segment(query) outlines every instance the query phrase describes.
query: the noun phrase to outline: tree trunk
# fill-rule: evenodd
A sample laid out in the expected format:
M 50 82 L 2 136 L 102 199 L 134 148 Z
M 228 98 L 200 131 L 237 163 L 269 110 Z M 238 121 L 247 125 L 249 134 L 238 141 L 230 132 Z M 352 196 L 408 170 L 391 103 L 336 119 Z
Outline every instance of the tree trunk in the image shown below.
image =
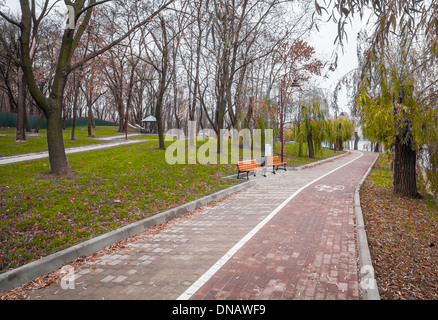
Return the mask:
M 71 132 L 70 140 L 73 141 L 77 141 L 75 133 L 77 116 L 77 108 L 79 92 L 80 86 L 76 84 L 76 77 L 74 82 L 76 85 L 75 91 L 75 95 L 73 101 L 73 109 L 72 113 L 73 113 L 72 117 Z
M 358 150 L 358 146 L 360 141 L 360 137 L 356 131 L 355 134 L 355 139 L 354 146 L 354 150 Z
M 164 97 L 167 86 L 167 78 L 169 67 L 169 52 L 167 36 L 167 31 L 165 22 L 164 18 L 160 17 L 160 21 L 163 40 L 164 45 L 161 50 L 162 54 L 162 68 L 161 68 L 159 85 L 157 99 L 155 114 L 156 114 L 157 126 L 158 133 L 159 139 L 159 149 L 165 150 L 164 133 L 162 114 L 164 102 Z
M 343 151 L 344 151 L 343 141 L 341 137 L 338 137 L 337 143 L 338 151 L 342 152 Z
M 163 120 L 162 113 L 164 101 L 164 97 L 166 88 L 167 66 L 167 62 L 164 62 L 163 67 L 162 74 L 161 72 L 158 93 L 155 114 L 155 115 L 157 122 L 157 126 L 159 141 L 159 149 L 164 150 L 165 150 L 164 135 Z M 163 59 L 166 61 L 166 58 Z
M 25 103 L 26 101 L 26 81 L 22 72 L 19 68 L 18 77 L 18 90 L 17 113 L 16 123 L 15 138 L 15 142 L 19 143 L 22 142 L 27 142 L 26 135 L 26 125 L 25 127 L 26 109 Z
M 120 101 L 119 99 L 118 104 L 119 124 L 119 128 L 117 132 L 120 133 L 126 132 L 125 131 L 125 122 L 124 109 L 125 111 L 124 105 L 120 97 Z
M 157 127 L 159 139 L 159 149 L 164 150 L 165 150 L 164 135 L 163 125 L 162 120 L 162 109 L 164 94 L 164 89 L 163 92 L 159 94 L 157 101 L 157 105 L 155 114 L 157 122 Z
M 87 129 L 88 130 L 87 137 L 89 138 L 94 137 L 93 133 L 92 132 L 92 110 L 90 104 L 88 107 L 88 112 Z
M 313 134 L 311 133 L 307 135 L 308 154 L 308 157 L 311 159 L 316 159 L 315 150 L 314 151 Z
M 412 121 L 405 111 L 400 110 L 398 105 L 394 103 L 393 112 L 394 116 L 396 133 L 395 132 L 394 147 L 393 180 L 393 188 L 394 192 L 408 197 L 419 197 L 417 185 L 417 173 L 416 171 L 417 155 L 415 148 L 415 141 L 412 132 Z M 405 98 L 405 91 L 403 88 L 399 94 L 399 104 L 403 105 Z
M 76 126 L 77 114 L 76 116 L 77 111 L 74 109 L 76 109 L 74 106 L 73 113 L 72 122 L 70 141 L 74 141 L 78 140 L 76 138 L 75 132 Z
M 380 151 L 380 143 L 378 142 L 377 141 L 374 148 L 374 152 L 377 153 L 381 152 Z
M 57 175 L 64 175 L 70 173 L 70 167 L 65 151 L 63 136 L 63 131 L 61 117 L 61 106 L 54 106 L 53 108 L 54 112 L 47 117 L 47 138 L 48 144 L 49 158 L 51 173 Z
M 409 126 L 405 125 L 400 134 L 395 136 L 395 144 L 394 142 L 395 154 L 393 168 L 393 188 L 394 192 L 408 197 L 418 197 L 416 165 L 416 151 L 413 144 L 414 140 Z
M 44 114 L 41 114 L 40 116 L 37 124 L 33 131 L 34 133 L 38 133 L 40 132 L 40 128 L 45 118 Z
M 221 147 L 221 143 L 220 134 L 221 130 L 224 129 L 224 121 L 226 105 L 226 100 L 222 98 L 222 101 L 219 101 L 219 106 L 217 110 L 216 126 L 216 130 L 215 131 L 218 138 L 217 141 L 217 153 L 220 154 Z

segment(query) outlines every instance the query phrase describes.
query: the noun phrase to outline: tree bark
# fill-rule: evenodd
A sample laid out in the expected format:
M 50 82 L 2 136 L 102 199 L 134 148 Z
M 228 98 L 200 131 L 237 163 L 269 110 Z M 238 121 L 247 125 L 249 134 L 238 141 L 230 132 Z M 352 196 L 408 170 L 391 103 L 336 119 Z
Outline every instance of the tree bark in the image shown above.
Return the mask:
M 164 97 L 167 87 L 167 78 L 169 67 L 169 45 L 166 25 L 163 17 L 160 17 L 160 22 L 163 39 L 163 45 L 161 50 L 162 56 L 162 64 L 160 70 L 159 86 L 158 90 L 156 106 L 155 115 L 157 122 L 157 126 L 159 141 L 159 149 L 165 150 L 164 133 L 162 114 L 164 101 Z
M 380 143 L 378 142 L 377 141 L 374 148 L 374 152 L 377 153 L 381 152 L 380 151 Z
M 355 139 L 354 146 L 354 150 L 358 150 L 358 146 L 360 141 L 360 137 L 356 131 L 355 134 Z
M 419 197 L 417 182 L 417 176 L 416 167 L 417 155 L 414 146 L 414 141 L 410 127 L 408 123 L 406 123 L 401 130 L 401 132 L 395 136 L 395 140 L 394 145 L 395 153 L 393 167 L 393 188 L 394 192 L 408 197 Z
M 72 123 L 70 140 L 73 141 L 77 141 L 75 133 L 77 116 L 77 112 L 78 98 L 80 89 L 80 85 L 76 82 L 76 75 L 73 82 L 75 85 L 75 94 L 73 100 Z
M 70 173 L 70 167 L 65 151 L 63 136 L 63 131 L 61 117 L 61 106 L 53 107 L 54 112 L 47 117 L 47 138 L 48 144 L 49 158 L 51 173 L 57 175 L 64 175 Z
M 87 137 L 90 138 L 94 136 L 92 132 L 92 110 L 91 105 L 88 105 L 88 111 L 87 128 Z
M 338 151 L 342 152 L 343 151 L 344 151 L 343 141 L 341 137 L 338 137 L 337 143 L 338 149 Z
M 41 114 L 38 121 L 36 126 L 33 130 L 34 133 L 38 133 L 40 132 L 40 128 L 45 118 L 44 114 Z
M 18 77 L 18 88 L 17 111 L 16 125 L 15 136 L 15 142 L 19 143 L 23 142 L 27 142 L 26 135 L 26 126 L 25 122 L 26 118 L 26 108 L 25 104 L 26 100 L 26 81 L 22 72 L 19 68 Z
M 315 150 L 314 151 L 313 134 L 311 133 L 310 132 L 307 136 L 308 153 L 308 157 L 311 159 L 316 159 Z

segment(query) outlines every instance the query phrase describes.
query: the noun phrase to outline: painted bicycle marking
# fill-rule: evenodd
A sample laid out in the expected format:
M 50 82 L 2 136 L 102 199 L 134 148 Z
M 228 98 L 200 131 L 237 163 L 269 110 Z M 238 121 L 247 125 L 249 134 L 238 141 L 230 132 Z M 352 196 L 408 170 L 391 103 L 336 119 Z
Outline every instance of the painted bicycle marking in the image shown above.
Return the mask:
M 340 185 L 338 186 L 330 187 L 332 186 L 322 185 L 318 185 L 315 187 L 318 191 L 323 192 L 327 192 L 329 193 L 337 191 L 341 191 L 345 189 L 345 186 Z

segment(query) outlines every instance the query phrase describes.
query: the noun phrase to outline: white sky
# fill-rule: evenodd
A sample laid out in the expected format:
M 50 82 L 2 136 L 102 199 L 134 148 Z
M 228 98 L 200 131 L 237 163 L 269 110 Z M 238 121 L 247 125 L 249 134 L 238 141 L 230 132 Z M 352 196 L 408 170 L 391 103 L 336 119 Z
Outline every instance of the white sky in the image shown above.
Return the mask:
M 357 35 L 364 26 L 366 24 L 358 19 L 351 25 L 346 25 L 346 31 L 348 35 L 348 42 L 345 38 L 344 43 L 343 50 L 339 49 L 338 54 L 338 66 L 336 71 L 328 73 L 329 78 L 324 78 L 320 84 L 322 88 L 330 90 L 329 91 L 332 95 L 333 90 L 341 78 L 351 71 L 358 68 L 357 47 Z M 324 23 L 318 23 L 319 32 L 315 29 L 310 38 L 310 44 L 314 47 L 317 54 L 323 61 L 331 58 L 335 48 L 334 42 L 337 36 L 337 24 L 332 21 Z M 339 96 L 338 103 L 340 111 L 349 112 L 349 103 L 344 89 Z

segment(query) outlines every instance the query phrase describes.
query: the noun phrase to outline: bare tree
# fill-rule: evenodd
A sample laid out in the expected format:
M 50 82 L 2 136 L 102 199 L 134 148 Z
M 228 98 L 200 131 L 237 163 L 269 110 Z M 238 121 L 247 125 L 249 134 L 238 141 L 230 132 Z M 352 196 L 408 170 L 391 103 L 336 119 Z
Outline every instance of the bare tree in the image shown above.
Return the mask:
M 0 10 L 0 16 L 20 30 L 20 42 L 21 56 L 19 60 L 8 49 L 8 54 L 22 69 L 32 96 L 38 106 L 44 113 L 47 120 L 48 128 L 47 137 L 48 141 L 49 157 L 51 172 L 58 175 L 70 173 L 70 166 L 65 151 L 62 129 L 62 107 L 64 92 L 68 77 L 72 71 L 107 51 L 124 40 L 139 28 L 150 22 L 153 18 L 175 0 L 164 1 L 156 8 L 149 10 L 149 15 L 143 20 L 109 44 L 98 50 L 91 52 L 84 58 L 74 62 L 72 58 L 92 17 L 93 8 L 104 4 L 110 1 L 83 0 L 72 2 L 67 0 L 63 2 L 73 10 L 76 28 L 67 28 L 60 37 L 61 48 L 58 56 L 56 72 L 49 96 L 45 96 L 37 85 L 34 72 L 34 68 L 31 61 L 34 46 L 32 41 L 38 33 L 42 21 L 51 11 L 50 1 L 46 0 L 39 4 L 34 1 L 20 0 L 21 16 L 20 22 Z M 5 42 L 4 37 L 0 34 L 0 41 Z

